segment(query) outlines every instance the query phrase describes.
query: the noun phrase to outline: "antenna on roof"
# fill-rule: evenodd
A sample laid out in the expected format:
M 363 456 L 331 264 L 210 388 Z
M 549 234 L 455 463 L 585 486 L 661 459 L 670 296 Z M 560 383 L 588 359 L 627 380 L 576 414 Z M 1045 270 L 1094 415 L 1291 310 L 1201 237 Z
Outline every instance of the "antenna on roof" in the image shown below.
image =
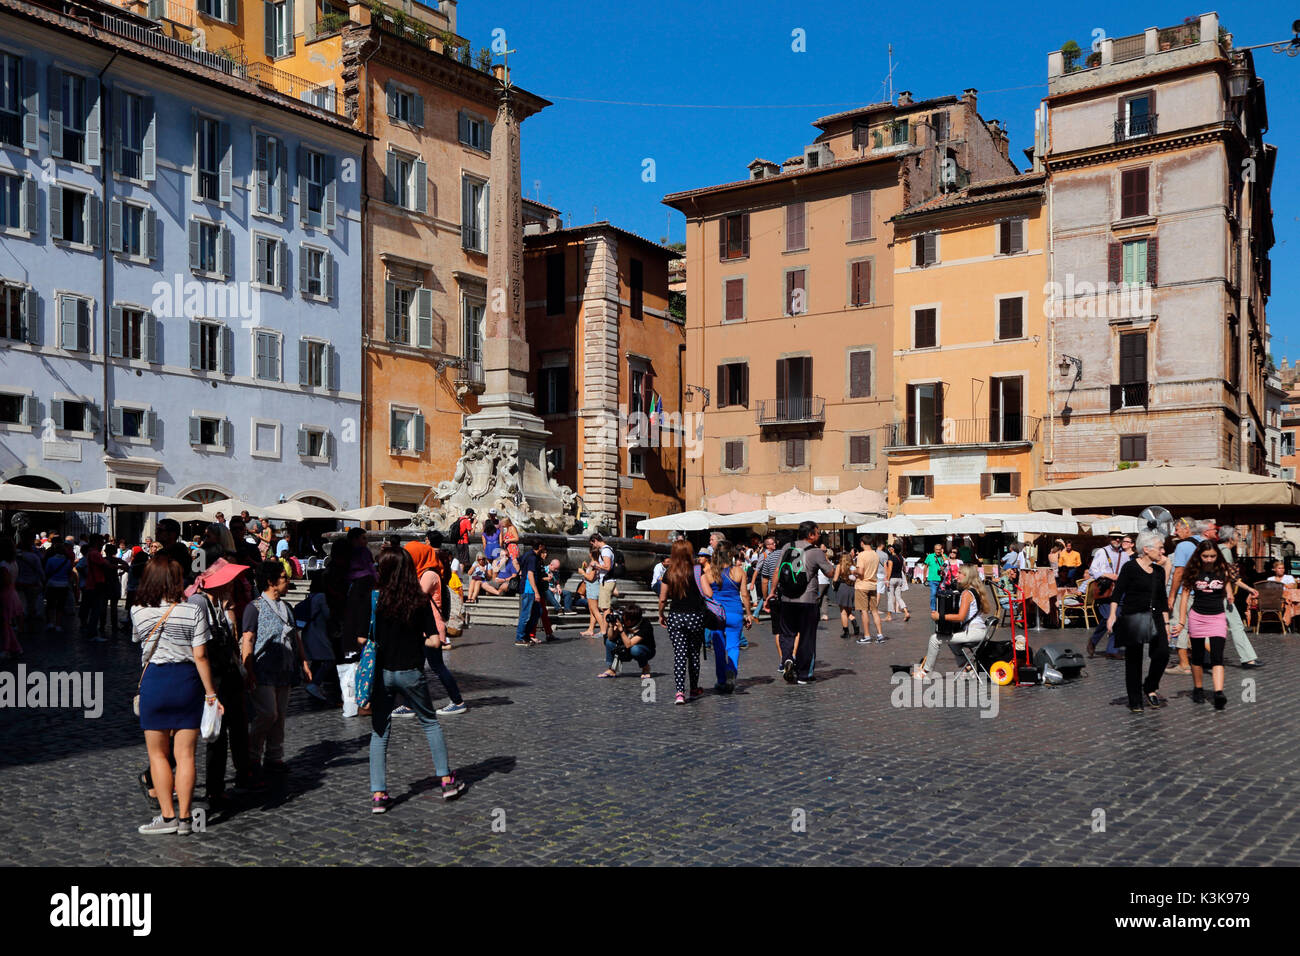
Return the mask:
M 882 84 L 882 89 L 886 94 L 886 100 L 892 104 L 894 96 L 892 84 L 892 75 L 896 67 L 893 63 L 892 58 L 892 43 L 887 46 L 888 62 L 889 67 L 886 79 Z

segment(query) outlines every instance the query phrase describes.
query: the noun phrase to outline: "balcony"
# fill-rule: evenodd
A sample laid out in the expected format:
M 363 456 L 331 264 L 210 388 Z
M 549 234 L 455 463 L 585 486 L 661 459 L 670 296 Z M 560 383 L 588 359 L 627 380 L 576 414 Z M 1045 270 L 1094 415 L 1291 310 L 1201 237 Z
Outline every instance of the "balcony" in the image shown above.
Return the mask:
M 107 12 L 100 12 L 100 27 L 107 32 L 180 58 L 241 78 L 247 76 L 246 67 L 241 48 L 233 48 L 211 51 L 196 48 L 190 43 L 165 35 L 152 25 L 147 26 Z
M 756 419 L 758 426 L 811 425 L 819 425 L 825 423 L 825 398 L 816 396 L 796 396 L 791 398 L 757 401 Z
M 483 366 L 480 360 L 462 359 L 457 367 L 454 382 L 458 387 L 462 386 L 476 393 L 481 393 L 485 387 L 485 378 Z
M 954 419 L 896 422 L 885 426 L 884 447 L 889 450 L 936 446 L 957 447 L 979 447 L 995 445 L 1009 446 L 1031 444 L 1039 439 L 1040 418 L 1021 415 L 1004 415 L 960 420 Z
M 330 83 L 324 85 L 312 83 L 305 79 L 265 63 L 252 63 L 247 66 L 247 77 L 264 88 L 275 92 L 310 104 L 336 114 L 340 114 L 338 94 Z
M 347 13 L 332 13 L 314 21 L 309 21 L 306 25 L 305 38 L 308 43 L 340 32 L 351 22 Z
M 1133 117 L 1116 116 L 1113 126 L 1115 143 L 1120 143 L 1131 140 L 1154 136 L 1157 132 L 1157 114 L 1151 113 L 1143 116 Z
M 1114 384 L 1110 386 L 1110 410 L 1113 412 L 1126 409 L 1147 408 L 1150 400 L 1150 385 L 1147 381 L 1142 383 Z

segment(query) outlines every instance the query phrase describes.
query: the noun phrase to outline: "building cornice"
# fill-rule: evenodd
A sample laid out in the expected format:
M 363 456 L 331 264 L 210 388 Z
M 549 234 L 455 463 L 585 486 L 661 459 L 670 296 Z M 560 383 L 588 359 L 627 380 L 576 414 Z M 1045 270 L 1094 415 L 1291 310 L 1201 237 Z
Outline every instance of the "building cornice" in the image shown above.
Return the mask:
M 1221 121 L 1190 130 L 1116 143 L 1111 143 L 1058 154 L 1048 154 L 1044 159 L 1044 163 L 1049 172 L 1115 162 L 1217 142 L 1226 142 L 1237 129 L 1230 121 Z

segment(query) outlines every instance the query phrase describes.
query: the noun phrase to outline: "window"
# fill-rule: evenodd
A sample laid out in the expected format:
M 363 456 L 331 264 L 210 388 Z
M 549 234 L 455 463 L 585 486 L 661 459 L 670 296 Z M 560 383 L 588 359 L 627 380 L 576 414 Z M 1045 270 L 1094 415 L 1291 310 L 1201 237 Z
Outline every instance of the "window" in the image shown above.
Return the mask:
M 731 363 L 717 366 L 718 385 L 717 390 L 717 407 L 722 408 L 735 406 L 748 407 L 748 363 Z
M 224 161 L 223 136 L 223 124 L 214 118 L 199 116 L 196 121 L 195 198 L 202 200 L 219 201 L 224 198 L 221 191 L 221 182 Z M 228 167 L 224 172 L 229 175 Z
M 322 153 L 306 148 L 299 148 L 300 221 L 304 226 L 331 230 L 335 224 L 335 188 L 332 159 Z
M 913 349 L 933 348 L 938 346 L 937 329 L 938 321 L 937 308 L 919 308 L 913 310 Z
M 198 0 L 198 11 L 205 16 L 232 24 L 237 22 L 237 15 L 238 9 L 237 0 Z
M 745 466 L 745 443 L 743 439 L 726 441 L 723 445 L 723 470 L 730 471 L 742 470 Z
M 233 374 L 233 330 L 218 323 L 194 320 L 190 324 L 190 368 L 197 371 L 220 372 L 224 374 Z
M 811 415 L 813 410 L 812 381 L 813 359 L 809 356 L 799 356 L 776 360 L 776 396 L 777 416 L 779 420 L 788 421 L 807 420 Z
M 0 282 L 0 338 L 35 344 L 37 339 L 38 311 L 37 295 L 34 289 L 10 283 Z
M 643 451 L 629 450 L 628 457 L 628 473 L 630 477 L 634 477 L 645 478 L 645 456 Z
M 1119 341 L 1119 383 L 1112 386 L 1111 411 L 1127 408 L 1146 407 L 1148 403 L 1149 389 L 1147 378 L 1147 332 L 1120 334 Z
M 480 296 L 465 294 L 462 301 L 462 354 L 468 362 L 481 365 L 483 359 L 482 352 L 485 335 L 485 316 L 486 306 L 485 299 Z
M 848 440 L 848 465 L 871 465 L 871 440 L 869 435 L 849 435 Z
M 37 203 L 36 184 L 33 179 L 7 174 L 0 174 L 0 230 L 12 229 L 35 232 Z
M 644 413 L 648 404 L 646 400 L 649 374 L 639 360 L 629 360 L 629 369 L 628 410 L 630 416 Z
M 250 426 L 252 446 L 250 452 L 255 457 L 276 459 L 280 457 L 279 439 L 280 435 L 280 426 L 278 422 L 254 418 L 250 422 Z
M 21 57 L 0 50 L 0 144 L 19 148 L 36 145 L 28 141 L 27 133 L 34 132 L 23 127 L 30 124 L 27 118 L 28 109 L 24 101 L 28 95 L 34 95 L 27 72 L 29 65 Z
M 1152 236 L 1147 238 L 1129 241 L 1121 243 L 1115 242 L 1109 244 L 1108 280 L 1113 286 L 1121 283 L 1157 285 L 1158 280 L 1158 270 L 1157 237 Z
M 257 133 L 255 139 L 254 178 L 256 213 L 282 218 L 287 215 L 288 203 L 288 184 L 287 153 L 285 144 L 276 137 L 265 133 Z
M 390 416 L 390 447 L 394 452 L 419 453 L 423 452 L 425 447 L 424 428 L 424 416 L 417 411 L 393 409 Z
M 423 213 L 427 211 L 427 165 L 416 157 L 389 149 L 387 156 L 386 201 L 406 209 Z
M 94 248 L 98 246 L 101 229 L 100 202 L 98 197 L 82 191 L 59 185 L 51 185 L 49 192 L 49 209 L 51 236 L 55 240 Z
M 313 296 L 327 299 L 332 297 L 333 275 L 333 256 L 327 251 L 305 245 L 300 245 L 299 254 L 299 277 L 300 291 L 303 296 Z
M 1002 220 L 998 225 L 998 255 L 1011 255 L 1025 251 L 1024 233 L 1025 219 L 1021 218 Z
M 992 472 L 980 474 L 980 498 L 986 498 L 994 496 L 1018 496 L 1020 492 L 1020 474 L 1015 472 Z
M 943 390 L 941 382 L 907 384 L 907 429 L 906 444 L 910 446 L 940 444 L 943 437 Z
M 1126 284 L 1139 284 L 1146 282 L 1147 268 L 1147 255 L 1148 249 L 1146 239 L 1123 243 L 1123 272 L 1122 281 Z
M 745 281 L 743 277 L 725 279 L 724 286 L 724 321 L 739 321 L 745 319 Z
M 415 91 L 389 81 L 386 85 L 387 112 L 390 119 L 419 127 L 424 126 L 424 103 L 422 95 Z
M 914 253 L 914 267 L 927 267 L 937 262 L 937 245 L 938 235 L 933 232 L 915 237 L 913 241 Z
M 141 308 L 114 306 L 110 313 L 110 356 L 133 360 L 155 362 L 159 360 L 157 345 L 157 317 Z
M 557 447 L 546 449 L 546 456 L 551 465 L 552 472 L 557 474 L 564 469 L 566 460 L 565 455 L 566 450 L 564 446 L 557 446 Z
M 57 298 L 60 329 L 60 347 L 66 350 L 88 352 L 91 347 L 91 320 L 90 303 L 88 299 L 72 296 L 62 295 Z
M 724 260 L 744 258 L 749 256 L 749 213 L 738 213 L 722 217 L 720 221 L 720 259 Z
M 327 343 L 319 340 L 301 339 L 299 343 L 299 384 L 305 387 L 320 388 L 330 388 L 332 383 L 332 372 L 335 361 L 333 348 Z
M 330 455 L 330 433 L 326 429 L 317 427 L 303 426 L 298 430 L 298 453 L 301 457 L 321 461 L 329 460 Z
M 77 74 L 55 70 L 51 87 L 51 95 L 55 101 L 51 105 L 52 115 L 57 108 L 58 116 L 51 116 L 51 125 L 57 124 L 61 125 L 61 145 L 56 151 L 54 141 L 56 137 L 51 135 L 51 150 L 53 154 L 73 162 L 83 163 L 87 161 L 86 139 L 88 114 L 87 105 L 87 79 Z
M 1010 297 L 998 299 L 998 323 L 997 338 L 1000 340 L 1019 339 L 1024 337 L 1024 299 L 1020 297 Z
M 292 0 L 280 0 L 280 2 L 264 2 L 265 32 L 265 55 L 272 58 L 288 56 L 294 52 L 293 4 Z
M 278 382 L 282 380 L 280 364 L 280 338 L 276 333 L 264 331 L 254 331 L 255 357 L 255 377 L 260 380 Z
M 870 305 L 872 301 L 872 282 L 873 260 L 866 259 L 849 262 L 849 302 L 851 306 L 859 306 Z
M 791 315 L 805 314 L 807 310 L 806 269 L 800 268 L 785 271 L 785 315 Z
M 546 254 L 546 315 L 553 315 L 563 314 L 565 310 L 566 289 L 565 284 L 565 254 L 560 252 Z
M 155 138 L 153 102 L 151 98 L 128 92 L 122 92 L 119 96 L 119 113 L 117 119 L 116 157 L 118 173 L 128 178 L 150 180 L 155 179 Z
M 488 188 L 488 183 L 466 177 L 462 181 L 462 244 L 465 249 L 485 253 L 487 249 Z
M 1120 435 L 1120 460 L 1130 462 L 1147 460 L 1147 437 L 1144 433 L 1139 435 Z
M 432 291 L 426 288 L 399 284 L 389 279 L 386 288 L 386 340 L 394 343 L 432 349 Z
M 148 207 L 115 199 L 110 202 L 109 240 L 110 248 L 113 252 L 141 259 L 151 258 L 155 255 L 156 243 L 155 234 L 156 218 Z
M 630 294 L 630 316 L 635 319 L 643 319 L 644 287 L 644 272 L 642 259 L 630 259 L 630 274 L 629 278 Z
M 1149 167 L 1135 168 L 1121 171 L 1121 218 L 1125 219 L 1149 215 Z
M 196 415 L 189 418 L 189 443 L 193 446 L 205 446 L 215 448 L 225 448 L 229 443 L 229 423 L 223 419 Z
M 788 439 L 783 442 L 783 456 L 784 466 L 788 468 L 800 468 L 805 466 L 806 458 L 806 439 Z
M 406 344 L 411 341 L 411 313 L 415 290 L 410 288 L 395 287 L 392 292 L 392 323 L 387 336 L 388 340 Z
M 157 426 L 155 413 L 146 407 L 130 406 L 115 406 L 112 411 L 111 431 L 113 435 L 120 438 L 152 441 L 156 434 Z
M 566 414 L 570 411 L 569 358 L 567 352 L 542 356 L 542 366 L 539 370 L 537 402 L 538 413 L 542 415 Z
M 1120 115 L 1116 126 L 1121 139 L 1136 138 L 1153 135 L 1156 131 L 1154 104 L 1155 96 L 1153 92 L 1147 92 L 1122 98 L 1120 102 Z
M 850 205 L 850 241 L 862 240 L 871 238 L 871 193 L 863 191 L 851 194 Z
M 849 398 L 861 398 L 870 397 L 872 393 L 872 352 L 868 350 L 854 350 L 849 352 Z
M 931 115 L 932 126 L 934 130 L 936 143 L 942 143 L 947 141 L 950 137 L 950 118 L 948 112 L 939 112 Z
M 4 392 L 0 392 L 0 424 L 11 425 L 28 425 L 27 417 L 29 396 Z
M 932 496 L 933 486 L 933 477 L 928 475 L 900 477 L 900 498 L 927 498 Z
M 1024 440 L 1023 413 L 1023 381 L 1021 377 L 993 377 L 990 381 L 990 419 L 989 442 L 1016 442 Z
M 278 289 L 284 288 L 285 259 L 287 252 L 285 243 L 275 237 L 255 235 L 255 246 L 254 281 L 262 285 Z
M 189 226 L 190 256 L 190 267 L 193 272 L 226 275 L 228 271 L 228 254 L 230 250 L 230 233 L 217 224 L 199 220 L 190 220 Z
M 74 400 L 56 399 L 51 403 L 52 416 L 56 430 L 77 433 L 97 432 L 96 413 L 95 407 L 83 401 Z
M 797 202 L 786 205 L 786 251 L 796 251 L 806 248 L 805 233 L 805 203 Z
M 1286 431 L 1281 433 L 1280 456 L 1290 456 L 1296 454 L 1296 435 L 1294 431 Z
M 462 111 L 459 114 L 459 141 L 463 144 L 475 149 L 487 152 L 491 150 L 491 139 L 493 124 L 481 117 Z

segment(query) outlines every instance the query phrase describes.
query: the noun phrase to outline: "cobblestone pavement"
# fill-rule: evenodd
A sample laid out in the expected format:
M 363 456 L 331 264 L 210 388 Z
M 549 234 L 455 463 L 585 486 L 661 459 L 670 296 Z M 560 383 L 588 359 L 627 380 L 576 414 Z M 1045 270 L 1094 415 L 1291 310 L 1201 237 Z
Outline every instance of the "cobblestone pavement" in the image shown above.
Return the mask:
M 1266 668 L 1243 672 L 1229 655 L 1227 711 L 1190 703 L 1190 677 L 1166 676 L 1167 707 L 1138 716 L 1111 702 L 1123 695 L 1122 664 L 1096 659 L 1081 680 L 1061 687 L 1003 688 L 992 720 L 973 709 L 895 708 L 888 664 L 912 662 L 921 655 L 930 623 L 917 616 L 885 645 L 861 646 L 840 639 L 838 622 L 823 624 L 815 684 L 788 686 L 776 676 L 776 656 L 766 622 L 755 625 L 735 696 L 707 695 L 686 707 L 674 706 L 669 642 L 661 629 L 653 667 L 656 703 L 645 703 L 636 677 L 594 680 L 602 661 L 597 642 L 574 636 L 541 648 L 515 649 L 506 628 L 478 628 L 463 636 L 449 657 L 471 710 L 443 721 L 454 770 L 471 784 L 461 800 L 445 804 L 438 796 L 426 745 L 415 718 L 397 719 L 390 750 L 389 783 L 397 804 L 385 817 L 369 813 L 367 721 L 313 706 L 299 690 L 293 694 L 286 745 L 289 772 L 281 788 L 266 796 L 245 795 L 231 811 L 212 814 L 204 835 L 146 839 L 134 830 L 150 816 L 134 777 L 147 763 L 141 734 L 130 707 L 140 659 L 134 646 L 49 637 L 28 642 L 28 669 L 105 671 L 105 712 L 97 721 L 69 711 L 0 709 L 0 864 L 115 865 L 430 863 L 511 864 L 813 863 L 1102 865 L 1300 863 L 1296 730 L 1300 727 L 1300 637 L 1262 636 L 1256 643 Z M 1243 703 L 1243 681 L 1254 680 L 1256 700 Z M 1035 647 L 1060 635 L 1031 631 Z M 1081 649 L 1083 631 L 1065 631 Z

